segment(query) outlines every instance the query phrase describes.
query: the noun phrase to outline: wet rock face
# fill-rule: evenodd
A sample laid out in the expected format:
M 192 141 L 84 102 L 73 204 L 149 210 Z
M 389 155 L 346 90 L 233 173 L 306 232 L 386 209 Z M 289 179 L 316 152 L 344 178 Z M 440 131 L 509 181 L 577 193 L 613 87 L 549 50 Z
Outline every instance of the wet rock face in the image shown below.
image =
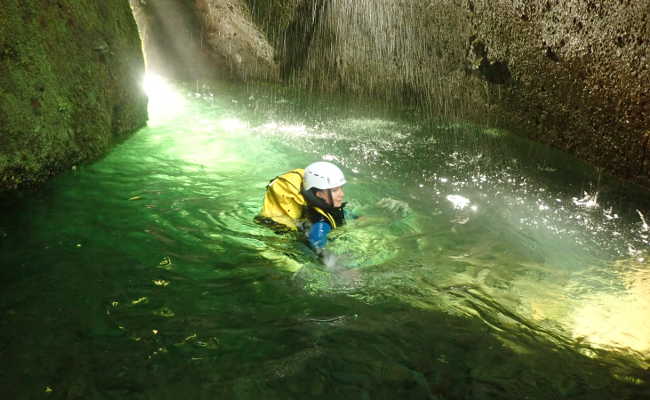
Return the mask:
M 0 10 L 0 122 L 0 192 L 40 183 L 61 170 L 101 156 L 115 143 L 146 123 L 146 98 L 140 88 L 144 67 L 140 43 L 135 23 L 127 0 L 100 2 L 89 0 L 3 0 Z
M 413 101 L 444 118 L 459 118 L 504 127 L 572 153 L 614 175 L 650 186 L 650 119 L 649 81 L 650 3 L 626 1 L 611 3 L 592 1 L 536 1 L 518 2 L 470 1 L 360 1 L 352 2 L 332 1 L 320 9 L 319 25 L 302 62 L 293 64 L 293 75 L 310 87 L 382 94 L 389 100 Z
M 224 61 L 229 74 L 242 80 L 278 80 L 278 68 L 275 58 L 275 50 L 269 43 L 267 39 L 253 22 L 250 10 L 242 0 L 195 0 L 196 9 L 204 31 L 203 36 L 215 55 Z
M 267 36 L 283 79 L 317 90 L 337 90 L 385 97 L 386 101 L 415 103 L 436 116 L 449 119 L 457 118 L 504 127 L 572 153 L 611 174 L 650 186 L 650 102 L 648 98 L 649 82 L 650 3 L 630 0 L 611 2 L 592 0 L 540 0 L 505 2 L 485 0 L 286 0 L 246 0 L 255 23 Z M 222 4 L 212 8 L 210 20 L 234 20 L 233 13 L 239 13 L 235 0 L 197 0 L 201 3 Z M 236 35 L 223 33 L 215 36 L 231 43 L 237 43 Z M 232 65 L 240 62 L 234 53 L 222 52 Z M 257 50 L 262 54 L 271 54 L 264 43 Z M 265 41 L 246 41 L 253 47 Z
M 514 129 L 523 129 L 531 137 L 568 151 L 612 174 L 650 186 L 650 150 L 648 143 L 650 124 L 650 52 L 650 3 L 629 1 L 611 2 L 573 0 L 569 1 L 530 1 L 505 5 L 487 1 L 472 1 L 472 48 L 482 48 L 482 62 L 499 63 L 506 65 L 513 78 L 499 87 L 491 86 L 490 93 L 497 99 L 496 106 L 507 126 Z

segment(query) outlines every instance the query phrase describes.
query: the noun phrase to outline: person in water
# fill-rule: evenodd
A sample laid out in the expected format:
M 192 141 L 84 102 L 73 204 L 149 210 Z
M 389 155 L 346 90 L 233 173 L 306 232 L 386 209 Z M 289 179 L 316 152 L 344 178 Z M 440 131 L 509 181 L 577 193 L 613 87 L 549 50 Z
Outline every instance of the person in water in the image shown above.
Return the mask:
M 310 164 L 304 169 L 294 169 L 271 180 L 266 189 L 263 208 L 255 219 L 271 226 L 277 232 L 281 232 L 301 230 L 305 232 L 308 244 L 318 255 L 323 255 L 328 239 L 328 235 L 331 231 L 345 224 L 346 217 L 343 186 L 346 182 L 344 175 L 340 168 L 329 162 L 319 161 Z

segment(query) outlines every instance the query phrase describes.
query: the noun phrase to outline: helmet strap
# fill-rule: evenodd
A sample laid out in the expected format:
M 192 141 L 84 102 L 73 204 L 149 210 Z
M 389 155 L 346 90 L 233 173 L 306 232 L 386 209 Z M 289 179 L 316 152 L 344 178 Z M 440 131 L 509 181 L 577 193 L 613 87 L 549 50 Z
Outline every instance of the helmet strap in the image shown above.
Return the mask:
M 330 205 L 330 207 L 334 208 L 334 204 L 332 196 L 332 192 L 331 189 L 327 189 L 328 196 Z

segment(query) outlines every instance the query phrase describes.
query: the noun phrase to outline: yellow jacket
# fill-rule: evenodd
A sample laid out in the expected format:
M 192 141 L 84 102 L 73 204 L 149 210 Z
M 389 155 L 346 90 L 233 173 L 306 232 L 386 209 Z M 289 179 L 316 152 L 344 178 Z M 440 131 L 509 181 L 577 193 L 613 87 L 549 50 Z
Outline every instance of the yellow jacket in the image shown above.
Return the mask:
M 283 225 L 294 231 L 298 229 L 297 222 L 304 218 L 304 209 L 309 206 L 302 193 L 302 185 L 304 174 L 304 169 L 294 169 L 283 174 L 271 180 L 267 187 L 262 208 L 259 215 L 263 219 L 269 219 L 276 223 Z M 337 227 L 334 219 L 331 215 L 320 208 L 311 206 L 313 209 L 327 218 L 333 229 Z

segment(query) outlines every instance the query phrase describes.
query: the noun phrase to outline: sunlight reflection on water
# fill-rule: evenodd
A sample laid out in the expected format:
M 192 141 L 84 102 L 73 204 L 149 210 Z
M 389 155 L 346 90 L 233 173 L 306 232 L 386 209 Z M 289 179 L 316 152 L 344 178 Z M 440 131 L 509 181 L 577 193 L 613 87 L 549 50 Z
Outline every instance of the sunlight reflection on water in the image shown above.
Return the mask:
M 19 254 L 38 252 L 44 260 L 61 259 L 74 273 L 45 274 L 42 280 L 49 288 L 61 276 L 84 295 L 104 317 L 97 328 L 130 342 L 119 354 L 152 363 L 163 372 L 175 365 L 201 370 L 220 387 L 267 379 L 280 369 L 302 393 L 303 377 L 339 386 L 328 370 L 377 377 L 367 388 L 385 381 L 384 368 L 401 371 L 395 363 L 408 365 L 404 380 L 420 373 L 425 384 L 441 370 L 458 377 L 458 388 L 481 381 L 516 391 L 522 386 L 545 399 L 539 381 L 560 393 L 575 380 L 580 388 L 596 369 L 581 369 L 586 355 L 598 359 L 588 368 L 607 368 L 625 358 L 645 367 L 650 353 L 647 316 L 650 311 L 648 250 L 647 193 L 630 201 L 589 172 L 577 174 L 573 162 L 547 150 L 518 142 L 507 132 L 482 130 L 465 123 L 433 124 L 375 115 L 355 116 L 349 107 L 314 107 L 315 111 L 277 110 L 301 102 L 245 93 L 233 98 L 195 93 L 184 98 L 184 105 L 161 117 L 100 161 L 57 181 L 47 206 L 30 210 L 29 235 L 10 253 L 17 265 L 28 265 Z M 301 233 L 280 235 L 254 222 L 267 182 L 282 172 L 306 165 L 316 159 L 335 161 L 346 172 L 348 209 L 361 217 L 334 231 L 329 246 L 333 257 L 322 263 L 301 240 Z M 577 377 L 535 363 L 556 365 L 562 356 Z M 313 373 L 313 366 L 334 363 L 326 372 Z M 55 258 L 38 238 L 59 249 Z M 621 373 L 623 381 L 636 383 L 640 378 Z M 601 393 L 598 383 L 589 383 L 592 393 Z M 54 302 L 51 306 L 63 310 L 75 308 Z

